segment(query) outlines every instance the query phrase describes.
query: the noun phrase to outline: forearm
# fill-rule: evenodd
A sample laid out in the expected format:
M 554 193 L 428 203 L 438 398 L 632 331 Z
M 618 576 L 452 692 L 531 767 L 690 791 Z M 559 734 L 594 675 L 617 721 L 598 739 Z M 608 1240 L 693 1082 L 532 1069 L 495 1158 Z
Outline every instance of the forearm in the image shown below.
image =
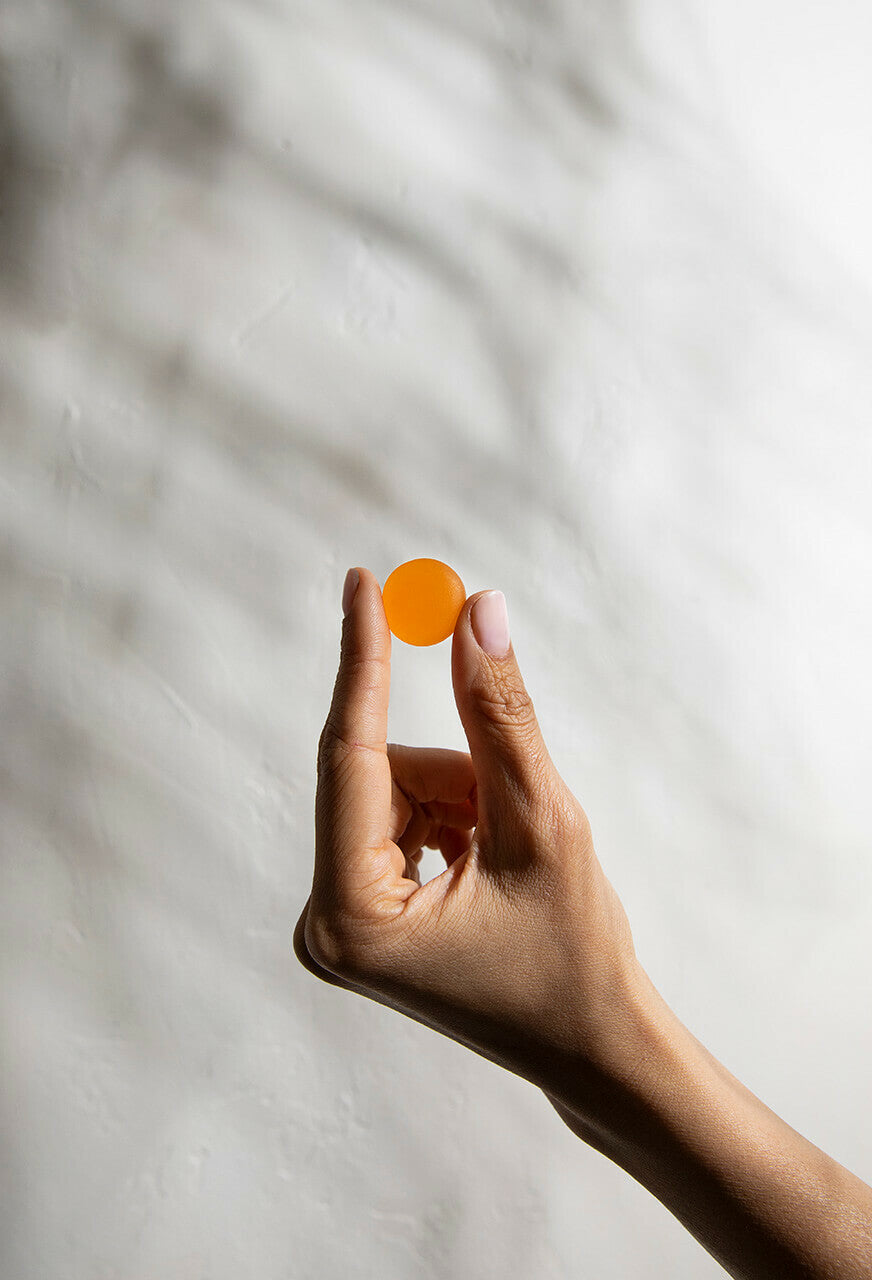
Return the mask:
M 571 1087 L 548 1097 L 573 1131 L 623 1168 L 657 1197 L 685 1226 L 731 1276 L 747 1280 L 872 1280 L 872 1189 L 786 1124 L 713 1058 L 674 1015 L 644 975 L 640 973 L 632 1044 L 616 1073 L 608 1104 L 592 1116 L 583 1098 L 574 1098 Z

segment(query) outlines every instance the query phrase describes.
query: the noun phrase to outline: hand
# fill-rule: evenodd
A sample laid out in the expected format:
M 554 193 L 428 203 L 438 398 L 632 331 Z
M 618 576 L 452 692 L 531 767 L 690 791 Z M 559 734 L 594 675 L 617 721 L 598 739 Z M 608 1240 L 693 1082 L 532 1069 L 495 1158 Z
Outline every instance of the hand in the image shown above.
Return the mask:
M 343 626 L 340 664 L 331 706 L 318 746 L 314 886 L 294 931 L 295 954 L 313 974 L 389 1006 L 451 1037 L 546 1090 L 560 1092 L 570 1072 L 577 1098 L 579 1070 L 588 1065 L 592 1096 L 619 1056 L 628 1054 L 637 965 L 628 920 L 594 853 L 587 816 L 558 773 L 546 748 L 510 644 L 505 656 L 491 656 L 478 645 L 471 619 L 482 592 L 466 600 L 452 638 L 452 674 L 455 698 L 471 753 L 387 744 L 391 639 L 377 579 L 362 568 L 359 586 Z M 441 849 L 447 868 L 421 886 L 417 866 L 424 846 Z
M 452 650 L 453 690 L 471 754 L 386 744 L 391 642 L 377 580 L 362 569 L 358 591 L 343 625 L 342 652 L 333 700 L 319 744 L 314 882 L 294 934 L 296 954 L 311 973 L 406 1013 L 539 1086 L 570 1129 L 645 1185 L 737 1280 L 784 1278 L 872 1280 L 872 1189 L 798 1134 L 733 1077 L 681 1024 L 637 964 L 627 917 L 596 859 L 585 813 L 559 776 L 546 749 L 510 645 L 491 655 L 478 646 L 472 626 L 474 608 L 487 592 L 467 599 L 455 628 Z M 441 848 L 447 869 L 423 886 L 416 866 L 422 845 Z

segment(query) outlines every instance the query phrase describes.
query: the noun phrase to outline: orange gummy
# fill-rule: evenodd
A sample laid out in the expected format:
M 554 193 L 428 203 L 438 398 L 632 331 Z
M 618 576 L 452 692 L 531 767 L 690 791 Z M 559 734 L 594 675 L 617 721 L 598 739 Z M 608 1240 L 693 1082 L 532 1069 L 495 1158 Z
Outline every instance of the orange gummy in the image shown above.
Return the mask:
M 409 561 L 395 568 L 386 581 L 382 593 L 385 612 L 390 630 L 399 639 L 411 645 L 430 646 L 447 639 L 453 632 L 466 598 L 465 587 L 458 574 L 445 563 L 434 559 L 423 558 Z

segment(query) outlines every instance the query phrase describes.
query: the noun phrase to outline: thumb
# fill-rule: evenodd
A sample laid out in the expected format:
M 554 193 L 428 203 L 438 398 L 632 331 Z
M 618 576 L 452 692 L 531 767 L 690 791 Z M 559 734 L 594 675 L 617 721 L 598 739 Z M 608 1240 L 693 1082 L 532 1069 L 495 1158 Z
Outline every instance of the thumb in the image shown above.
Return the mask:
M 469 745 L 477 786 L 479 820 L 486 823 L 508 810 L 514 816 L 528 816 L 546 796 L 554 768 L 541 734 L 533 704 L 524 684 L 510 640 L 505 597 L 501 591 L 485 591 L 469 597 L 462 609 L 454 631 L 452 650 L 452 675 L 456 704 Z

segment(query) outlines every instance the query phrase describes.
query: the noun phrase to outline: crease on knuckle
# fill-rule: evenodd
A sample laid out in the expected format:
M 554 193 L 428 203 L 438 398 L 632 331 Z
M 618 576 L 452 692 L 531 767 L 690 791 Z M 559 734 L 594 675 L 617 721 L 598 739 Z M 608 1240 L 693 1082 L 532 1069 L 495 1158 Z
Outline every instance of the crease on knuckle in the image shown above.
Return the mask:
M 477 701 L 482 714 L 487 721 L 498 728 L 532 728 L 535 722 L 535 714 L 532 699 L 524 687 L 506 679 L 500 679 L 492 689 L 480 691 Z
M 359 667 L 368 667 L 372 665 L 379 666 L 390 666 L 390 658 L 387 654 L 363 652 L 347 651 L 344 661 L 347 666 L 352 668 Z
M 388 656 L 349 652 L 344 655 L 342 662 L 342 667 L 339 678 L 342 683 L 346 685 L 353 682 L 355 686 L 361 682 L 367 690 L 379 687 L 384 678 L 383 668 L 390 670 L 390 660 Z M 372 672 L 371 676 L 367 674 Z
M 355 753 L 360 751 L 373 752 L 380 756 L 385 756 L 385 746 L 353 741 L 343 735 L 335 726 L 332 718 L 328 717 L 320 736 L 317 750 L 316 765 L 319 773 L 328 765 L 334 767 Z
M 328 718 L 324 726 L 318 743 L 317 760 L 317 768 L 320 773 L 327 765 L 335 767 L 356 750 L 361 749 L 364 744 L 358 744 L 350 741 L 341 734 L 335 726 L 332 719 Z

